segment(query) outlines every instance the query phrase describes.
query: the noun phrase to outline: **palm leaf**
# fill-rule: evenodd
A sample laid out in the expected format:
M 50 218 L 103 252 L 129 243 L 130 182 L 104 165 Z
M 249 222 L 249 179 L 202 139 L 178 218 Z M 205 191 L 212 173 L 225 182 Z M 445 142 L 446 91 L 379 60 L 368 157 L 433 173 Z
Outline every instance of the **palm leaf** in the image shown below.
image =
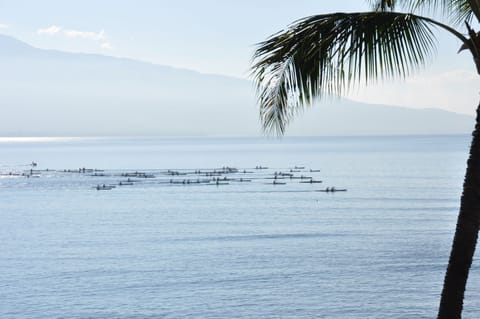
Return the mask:
M 372 8 L 372 10 L 377 11 L 392 11 L 395 9 L 396 3 L 399 1 L 397 0 L 368 0 L 369 3 Z
M 457 25 L 466 22 L 471 23 L 473 17 L 477 17 L 477 22 L 480 18 L 480 0 L 369 0 L 370 5 L 374 11 L 392 11 L 398 7 L 413 13 L 415 12 L 424 13 L 438 13 L 444 16 L 452 23 Z
M 292 117 L 305 106 L 310 105 L 315 98 L 327 95 L 341 95 L 355 84 L 368 83 L 373 80 L 408 75 L 413 70 L 423 65 L 426 59 L 434 50 L 434 37 L 431 28 L 435 24 L 430 20 L 415 15 L 390 12 L 369 12 L 367 13 L 339 13 L 311 16 L 296 22 L 288 29 L 273 36 L 264 42 L 260 43 L 254 55 L 252 73 L 259 94 L 260 114 L 264 130 L 269 133 L 283 134 Z
M 480 15 L 480 0 L 403 0 L 404 6 L 415 12 L 436 12 L 440 13 L 444 16 L 451 22 L 457 25 L 465 22 L 470 23 L 475 16 L 478 22 Z

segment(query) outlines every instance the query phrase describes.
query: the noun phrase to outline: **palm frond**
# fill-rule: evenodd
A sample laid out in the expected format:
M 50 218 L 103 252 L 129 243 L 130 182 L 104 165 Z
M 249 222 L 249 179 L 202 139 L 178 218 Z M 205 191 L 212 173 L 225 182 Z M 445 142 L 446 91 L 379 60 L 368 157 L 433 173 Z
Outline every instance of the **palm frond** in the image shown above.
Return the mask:
M 368 0 L 368 2 L 370 5 L 373 11 L 393 11 L 395 8 L 398 1 L 399 0 Z
M 369 12 L 367 13 L 339 13 L 311 16 L 296 22 L 286 30 L 275 35 L 259 44 L 253 59 L 252 74 L 259 94 L 260 114 L 264 130 L 269 133 L 283 134 L 287 125 L 295 114 L 312 103 L 315 98 L 327 95 L 341 95 L 355 84 L 368 83 L 373 80 L 407 75 L 424 63 L 426 59 L 434 50 L 435 38 L 431 28 L 434 24 L 429 20 L 415 15 L 389 12 Z
M 456 25 L 463 24 L 464 22 L 471 23 L 472 19 L 476 16 L 478 21 L 480 14 L 480 0 L 402 0 L 405 2 L 403 6 L 415 12 L 434 12 L 439 13 L 446 17 L 450 22 Z
M 419 13 L 424 14 L 428 13 L 439 14 L 446 18 L 450 22 L 456 25 L 465 23 L 463 22 L 471 23 L 473 17 L 477 17 L 477 22 L 480 18 L 480 0 L 367 0 L 374 11 L 393 11 L 398 7 L 411 13 Z
M 458 10 L 461 14 L 460 17 L 462 16 L 466 17 L 462 21 L 469 23 L 471 22 L 473 16 L 475 16 L 477 20 L 477 22 L 480 22 L 480 0 L 456 0 L 457 4 Z

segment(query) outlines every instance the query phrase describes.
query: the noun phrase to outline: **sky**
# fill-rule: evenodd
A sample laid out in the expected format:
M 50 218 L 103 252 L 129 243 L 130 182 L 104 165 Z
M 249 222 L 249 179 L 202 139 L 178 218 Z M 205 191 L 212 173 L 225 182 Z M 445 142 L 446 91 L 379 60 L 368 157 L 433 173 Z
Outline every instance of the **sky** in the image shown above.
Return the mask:
M 248 78 L 251 59 L 256 44 L 276 32 L 285 28 L 292 22 L 302 17 L 315 14 L 344 11 L 350 12 L 368 10 L 368 2 L 362 0 L 330 1 L 308 0 L 287 1 L 259 0 L 253 1 L 205 0 L 201 1 L 185 0 L 167 1 L 129 0 L 43 0 L 39 1 L 13 0 L 0 0 L 0 33 L 12 36 L 39 48 L 52 49 L 73 52 L 85 52 L 131 58 L 158 64 L 190 69 L 201 72 Z M 456 54 L 461 43 L 450 35 L 438 33 L 438 53 L 423 69 L 407 79 L 359 88 L 348 95 L 351 99 L 364 102 L 405 106 L 415 108 L 433 107 L 473 115 L 480 96 L 478 90 L 480 82 L 468 53 Z

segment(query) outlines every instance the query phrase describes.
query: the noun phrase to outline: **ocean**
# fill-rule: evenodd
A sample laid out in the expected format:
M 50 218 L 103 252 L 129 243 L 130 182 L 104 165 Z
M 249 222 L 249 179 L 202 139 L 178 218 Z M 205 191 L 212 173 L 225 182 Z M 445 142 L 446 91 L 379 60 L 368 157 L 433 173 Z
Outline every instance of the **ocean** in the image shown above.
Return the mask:
M 0 318 L 134 319 L 184 318 L 435 318 L 457 217 L 470 137 L 465 135 L 448 136 L 233 138 L 0 138 Z M 476 318 L 480 312 L 480 272 L 477 256 L 472 267 L 465 299 L 464 318 Z M 332 187 L 343 192 L 321 192 Z

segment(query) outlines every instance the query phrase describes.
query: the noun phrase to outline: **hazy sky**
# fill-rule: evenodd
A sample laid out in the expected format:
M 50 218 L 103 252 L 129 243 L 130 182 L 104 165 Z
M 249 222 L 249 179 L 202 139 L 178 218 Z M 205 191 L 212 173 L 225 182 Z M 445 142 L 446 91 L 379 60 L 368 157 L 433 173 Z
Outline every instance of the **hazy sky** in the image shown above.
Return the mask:
M 0 33 L 11 35 L 36 47 L 76 52 L 88 52 L 133 58 L 160 64 L 186 68 L 206 73 L 214 73 L 246 78 L 255 43 L 284 28 L 294 20 L 308 15 L 338 11 L 360 11 L 368 9 L 367 2 L 362 0 L 338 1 L 304 0 L 291 1 L 255 0 L 230 1 L 226 0 L 205 0 L 201 1 L 185 0 L 168 1 L 128 0 L 41 0 L 0 0 Z M 404 82 L 399 81 L 379 86 L 373 86 L 353 92 L 350 97 L 361 101 L 415 107 L 437 107 L 464 113 L 473 114 L 480 97 L 478 93 L 479 82 L 468 53 L 456 54 L 460 43 L 451 36 L 439 33 L 439 49 L 437 55 L 425 69 Z

